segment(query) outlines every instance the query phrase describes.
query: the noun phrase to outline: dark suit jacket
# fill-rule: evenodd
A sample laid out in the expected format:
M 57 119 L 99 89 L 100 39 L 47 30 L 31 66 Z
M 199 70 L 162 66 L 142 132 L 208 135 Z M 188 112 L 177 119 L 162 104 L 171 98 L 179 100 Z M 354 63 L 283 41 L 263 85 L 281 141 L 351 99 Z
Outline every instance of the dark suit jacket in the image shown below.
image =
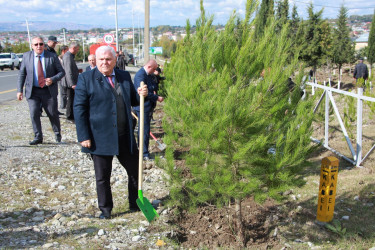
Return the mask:
M 358 79 L 360 78 L 364 78 L 365 81 L 368 77 L 368 70 L 367 65 L 366 65 L 363 63 L 359 63 L 355 66 L 354 75 L 353 73 L 354 78 Z
M 147 75 L 146 71 L 145 70 L 143 66 L 136 74 L 134 78 L 134 85 L 135 89 L 139 89 L 137 88 L 140 87 L 140 83 L 143 81 L 147 85 L 148 89 L 148 95 L 146 99 L 145 97 L 144 110 L 146 112 L 150 112 L 154 106 L 157 101 L 158 97 L 158 95 L 154 94 L 154 91 L 157 91 L 157 88 L 153 80 L 153 76 L 151 75 Z M 134 107 L 135 110 L 140 111 L 140 108 L 141 107 L 138 106 Z
M 91 148 L 82 148 L 82 152 L 100 155 L 119 155 L 119 150 L 117 120 L 116 99 L 110 86 L 104 76 L 97 68 L 80 74 L 75 91 L 74 105 L 73 107 L 77 133 L 78 141 L 80 142 L 91 139 Z M 116 80 L 120 84 L 126 110 L 121 112 L 126 112 L 130 134 L 129 147 L 134 154 L 136 146 L 133 130 L 133 124 L 131 112 L 131 106 L 139 105 L 139 96 L 136 91 L 132 82 L 129 72 L 115 69 Z
M 25 94 L 26 98 L 30 98 L 32 93 L 34 77 L 34 51 L 30 51 L 23 54 L 23 62 L 19 71 L 17 86 L 17 92 L 22 93 L 25 84 Z M 44 52 L 45 64 L 45 70 L 46 78 L 51 78 L 53 82 L 52 85 L 48 86 L 48 89 L 52 97 L 57 97 L 58 93 L 58 86 L 57 82 L 65 75 L 65 71 L 62 67 L 58 58 L 55 54 L 45 50 Z
M 74 55 L 69 51 L 67 51 L 64 55 L 62 61 L 63 61 L 63 65 L 62 65 L 66 73 L 65 77 L 62 80 L 62 86 L 70 88 L 75 85 L 77 84 L 78 77 L 79 73 L 79 70 L 74 60 Z

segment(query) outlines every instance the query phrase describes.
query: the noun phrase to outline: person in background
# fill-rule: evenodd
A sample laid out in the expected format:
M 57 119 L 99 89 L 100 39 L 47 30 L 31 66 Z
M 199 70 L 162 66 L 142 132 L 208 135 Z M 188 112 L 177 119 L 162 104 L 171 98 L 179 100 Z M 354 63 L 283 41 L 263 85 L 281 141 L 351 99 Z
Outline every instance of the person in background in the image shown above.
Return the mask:
M 355 67 L 354 74 L 353 72 L 353 76 L 356 80 L 357 83 L 358 81 L 358 79 L 363 78 L 365 82 L 368 78 L 368 70 L 367 65 L 363 63 L 363 58 L 360 58 L 358 63 Z
M 63 67 L 66 73 L 65 77 L 63 79 L 63 84 L 66 88 L 67 92 L 67 94 L 66 117 L 68 121 L 74 122 L 73 106 L 74 94 L 74 89 L 77 83 L 79 72 L 78 68 L 74 59 L 75 55 L 77 54 L 79 50 L 79 45 L 75 42 L 70 44 L 69 49 L 64 55 L 63 58 Z
M 59 107 L 60 109 L 64 109 L 66 108 L 67 98 L 67 91 L 65 87 L 63 85 L 61 79 L 59 82 L 58 80 L 59 89 L 60 103 Z M 64 45 L 60 47 L 61 53 L 59 57 L 58 57 L 61 64 L 61 65 L 63 64 L 62 59 L 63 55 L 68 51 L 69 47 L 65 45 Z M 59 112 L 59 114 L 63 114 L 61 113 Z
M 19 71 L 17 86 L 17 100 L 23 100 L 23 90 L 25 85 L 25 95 L 28 103 L 34 134 L 34 140 L 28 143 L 31 145 L 35 145 L 43 143 L 43 136 L 40 117 L 40 107 L 42 106 L 46 112 L 52 126 L 53 131 L 55 135 L 55 139 L 57 143 L 61 143 L 61 129 L 57 105 L 58 88 L 57 83 L 65 74 L 65 72 L 60 63 L 56 54 L 50 52 L 44 49 L 44 43 L 42 37 L 36 37 L 32 39 L 32 45 L 33 51 L 26 52 L 23 56 L 23 62 Z
M 96 66 L 96 56 L 94 54 L 90 54 L 88 57 L 89 66 L 87 66 L 85 71 L 89 71 L 95 68 Z
M 161 74 L 161 69 L 159 64 L 158 66 L 154 72 L 153 74 L 154 88 L 154 94 L 158 95 L 159 85 L 162 80 L 165 80 L 165 77 L 162 77 Z M 153 118 L 153 114 L 156 107 L 157 102 L 154 102 L 151 111 L 151 119 L 150 124 L 154 124 L 156 122 Z
M 54 36 L 49 36 L 48 39 L 47 46 L 46 44 L 45 49 L 57 55 L 56 50 L 55 52 L 55 48 L 58 42 L 56 37 Z
M 139 95 L 147 96 L 147 85 L 136 90 L 133 85 L 129 72 L 115 69 L 116 61 L 116 57 L 114 49 L 109 46 L 101 46 L 96 51 L 96 55 L 97 67 L 92 70 L 85 72 L 79 76 L 74 101 L 74 114 L 76 123 L 77 137 L 82 147 L 82 152 L 91 154 L 94 165 L 99 209 L 101 210 L 100 219 L 110 219 L 113 206 L 113 202 L 110 182 L 112 167 L 112 161 L 115 154 L 128 175 L 128 189 L 129 207 L 130 211 L 139 211 L 136 201 L 138 194 L 138 150 L 136 145 L 132 123 L 131 106 L 139 105 Z
M 116 68 L 121 70 L 125 70 L 126 65 L 125 60 L 125 58 L 122 51 L 117 51 L 119 52 L 116 52 L 117 61 L 116 64 Z
M 149 145 L 150 129 L 150 125 L 152 110 L 154 106 L 157 101 L 162 102 L 164 98 L 155 94 L 156 89 L 155 88 L 156 86 L 153 79 L 153 72 L 157 69 L 158 65 L 155 60 L 151 59 L 137 72 L 134 78 L 134 85 L 136 89 L 140 87 L 141 82 L 144 82 L 148 89 L 148 95 L 145 101 L 144 106 L 144 139 L 143 137 L 144 143 L 143 150 L 144 160 L 148 161 L 150 158 L 148 149 Z M 140 117 L 140 108 L 141 107 L 137 106 L 133 108 L 137 112 L 137 117 Z M 138 135 L 138 144 L 139 146 L 139 141 L 143 138 L 139 138 L 139 132 Z M 138 149 L 141 150 L 143 149 Z

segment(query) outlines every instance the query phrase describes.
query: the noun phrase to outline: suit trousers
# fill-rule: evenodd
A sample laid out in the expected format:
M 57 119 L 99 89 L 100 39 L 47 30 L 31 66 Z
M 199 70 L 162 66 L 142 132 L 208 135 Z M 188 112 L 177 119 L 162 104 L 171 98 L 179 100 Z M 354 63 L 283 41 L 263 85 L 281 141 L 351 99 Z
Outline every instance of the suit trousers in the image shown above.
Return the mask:
M 66 111 L 66 115 L 67 119 L 72 120 L 74 120 L 73 108 L 74 96 L 74 89 L 68 87 L 66 90 L 67 98 Z
M 56 136 L 61 136 L 61 129 L 57 106 L 57 97 L 52 97 L 47 87 L 41 88 L 33 87 L 31 97 L 27 99 L 28 104 L 34 133 L 34 139 L 42 140 L 43 136 L 40 116 L 41 116 L 40 108 L 43 107 L 50 121 L 53 130 Z
M 91 155 L 94 163 L 98 201 L 99 208 L 103 213 L 110 214 L 112 210 L 113 206 L 113 201 L 110 183 L 111 174 L 112 170 L 112 165 L 113 155 Z M 128 177 L 128 193 L 129 207 L 133 208 L 137 207 L 136 200 L 138 197 L 138 150 L 133 149 L 134 154 L 131 154 L 128 144 L 130 139 L 130 135 L 125 135 L 123 136 L 119 136 L 119 154 L 117 157 L 120 163 L 125 169 L 127 173 Z
M 143 148 L 143 156 L 145 157 L 149 157 L 149 153 L 148 148 L 149 148 L 150 130 L 150 125 L 152 112 L 146 112 L 145 110 L 144 115 L 144 136 L 143 141 L 144 139 Z M 136 111 L 138 119 L 139 122 L 140 120 L 140 111 Z M 139 146 L 139 125 L 138 127 L 138 148 Z
M 65 109 L 67 104 L 67 88 L 61 85 L 61 81 L 59 81 L 59 89 L 60 101 L 59 99 L 60 105 L 59 104 L 60 108 L 61 109 Z

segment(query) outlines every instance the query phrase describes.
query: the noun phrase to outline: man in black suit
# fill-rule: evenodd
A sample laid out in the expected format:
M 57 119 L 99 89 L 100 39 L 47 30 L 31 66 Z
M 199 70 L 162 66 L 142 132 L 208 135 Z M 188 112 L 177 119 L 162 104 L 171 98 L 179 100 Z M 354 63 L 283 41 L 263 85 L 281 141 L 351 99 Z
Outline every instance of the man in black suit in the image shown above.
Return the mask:
M 26 52 L 23 56 L 23 62 L 19 71 L 17 86 L 17 100 L 23 100 L 23 89 L 25 85 L 25 95 L 28 102 L 34 133 L 34 140 L 30 142 L 30 145 L 36 145 L 43 142 L 43 136 L 40 117 L 40 105 L 44 108 L 51 123 L 55 136 L 56 142 L 61 142 L 61 131 L 60 122 L 58 114 L 57 103 L 58 86 L 57 82 L 65 75 L 65 72 L 61 65 L 57 56 L 49 51 L 44 50 L 44 43 L 42 37 L 36 37 L 32 39 L 33 51 Z
M 89 66 L 87 66 L 85 71 L 89 71 L 95 68 L 96 66 L 96 58 L 94 54 L 90 54 L 88 57 Z
M 101 211 L 100 219 L 110 219 L 113 203 L 110 182 L 113 156 L 116 155 L 122 166 L 126 169 L 128 176 L 128 187 L 129 209 L 139 211 L 136 201 L 138 196 L 137 192 L 138 182 L 138 151 L 134 137 L 131 112 L 131 106 L 139 105 L 139 94 L 147 97 L 147 87 L 146 85 L 136 90 L 133 85 L 129 72 L 115 69 L 116 61 L 115 50 L 109 46 L 101 46 L 96 51 L 97 68 L 83 73 L 79 76 L 77 85 L 75 89 L 74 112 L 78 140 L 82 147 L 82 152 L 91 154 L 94 164 L 99 208 Z
M 69 49 L 64 55 L 62 60 L 63 62 L 63 67 L 66 73 L 66 74 L 62 81 L 63 86 L 66 87 L 67 98 L 66 111 L 66 116 L 67 120 L 72 121 L 74 121 L 73 109 L 74 91 L 75 87 L 77 83 L 79 72 L 79 70 L 74 59 L 75 55 L 77 54 L 79 50 L 79 45 L 75 42 L 70 44 Z

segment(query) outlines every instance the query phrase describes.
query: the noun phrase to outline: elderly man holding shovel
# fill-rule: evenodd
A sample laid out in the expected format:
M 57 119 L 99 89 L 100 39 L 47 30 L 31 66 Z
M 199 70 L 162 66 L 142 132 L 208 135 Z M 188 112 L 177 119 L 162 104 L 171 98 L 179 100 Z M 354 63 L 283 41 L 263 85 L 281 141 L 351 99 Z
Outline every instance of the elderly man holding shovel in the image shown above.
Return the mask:
M 114 49 L 108 46 L 101 46 L 96 51 L 96 62 L 97 68 L 83 73 L 79 77 L 75 91 L 74 108 L 74 115 L 76 123 L 77 137 L 82 147 L 82 151 L 91 154 L 94 164 L 99 208 L 101 211 L 100 219 L 110 219 L 113 203 L 110 182 L 113 156 L 116 155 L 120 163 L 127 170 L 128 178 L 129 208 L 132 211 L 139 211 L 136 201 L 138 196 L 137 194 L 138 180 L 138 151 L 133 131 L 131 110 L 131 106 L 139 106 L 139 95 L 143 96 L 147 96 L 148 92 L 146 85 L 135 89 L 130 76 L 129 72 L 121 70 L 115 69 L 116 61 L 116 55 Z

